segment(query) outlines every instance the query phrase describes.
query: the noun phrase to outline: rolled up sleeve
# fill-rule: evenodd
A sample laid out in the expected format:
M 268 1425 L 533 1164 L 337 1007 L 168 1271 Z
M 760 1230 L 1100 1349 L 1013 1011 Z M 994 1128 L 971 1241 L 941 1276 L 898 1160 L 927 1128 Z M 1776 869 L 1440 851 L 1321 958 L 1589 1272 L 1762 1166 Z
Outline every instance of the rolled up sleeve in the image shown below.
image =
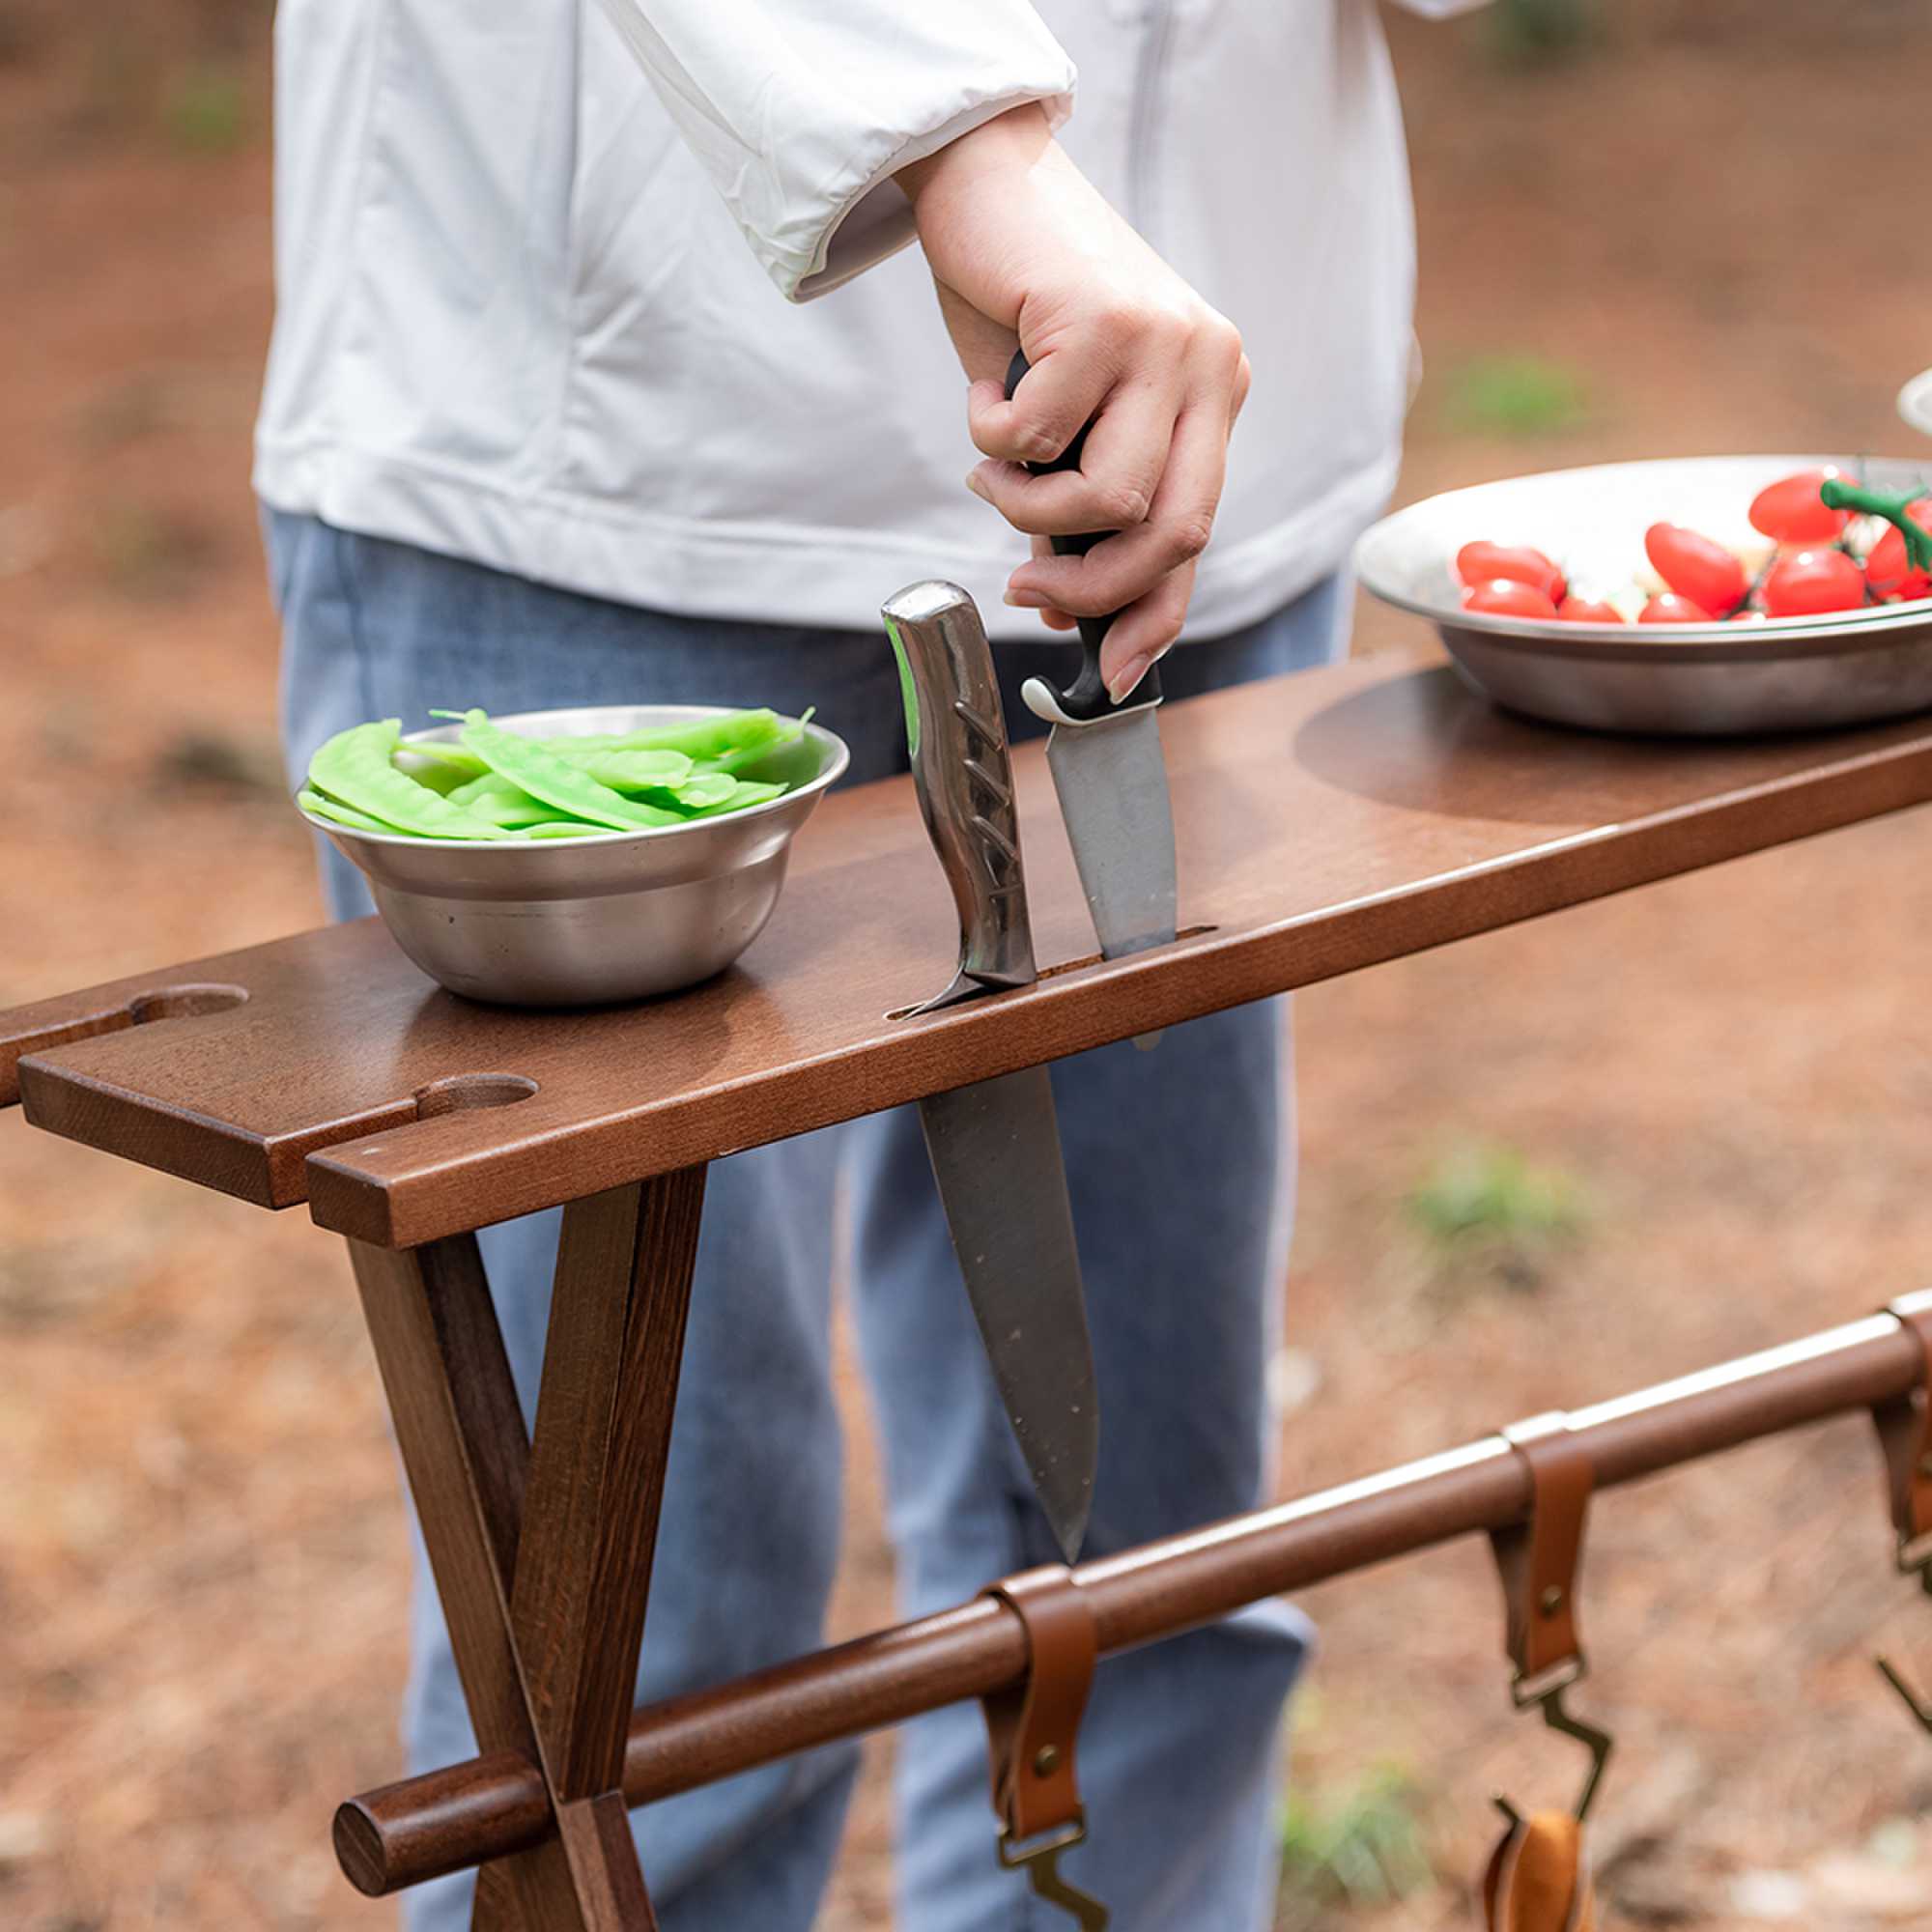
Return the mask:
M 605 9 L 643 67 L 759 261 L 785 298 L 800 301 L 827 292 L 908 243 L 914 235 L 911 206 L 893 178 L 896 171 L 1014 106 L 1038 101 L 1056 125 L 1069 112 L 1076 74 L 1071 61 L 1026 0 L 604 0 Z

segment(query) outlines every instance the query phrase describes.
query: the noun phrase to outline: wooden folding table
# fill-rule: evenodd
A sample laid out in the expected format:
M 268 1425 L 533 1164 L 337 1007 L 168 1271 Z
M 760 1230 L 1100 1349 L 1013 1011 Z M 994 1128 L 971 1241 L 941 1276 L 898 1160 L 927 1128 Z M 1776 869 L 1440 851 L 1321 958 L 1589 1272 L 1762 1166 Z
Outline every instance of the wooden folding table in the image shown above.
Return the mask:
M 1738 745 L 1617 741 L 1553 730 L 1499 715 L 1443 671 L 1375 659 L 1170 706 L 1163 721 L 1179 848 L 1182 935 L 1169 948 L 1099 961 L 1037 746 L 1015 753 L 1041 981 L 912 1021 L 889 1017 L 948 979 L 957 928 L 906 781 L 861 787 L 828 799 L 804 834 L 774 923 L 734 969 L 681 997 L 597 1012 L 526 1013 L 469 1005 L 428 982 L 370 920 L 124 980 L 0 1014 L 0 1105 L 19 1098 L 36 1125 L 272 1208 L 300 1203 L 348 1243 L 475 1729 L 485 1756 L 523 1767 L 518 1813 L 498 1834 L 524 1848 L 484 1865 L 478 1924 L 595 1932 L 653 1923 L 625 1815 L 624 1760 L 707 1162 L 735 1151 L 1198 1016 L 1932 798 L 1932 722 Z M 526 1435 L 473 1236 L 479 1227 L 561 1203 L 565 1217 L 536 1423 Z M 337 1833 L 345 1868 L 370 1890 L 384 1888 L 353 1827 Z

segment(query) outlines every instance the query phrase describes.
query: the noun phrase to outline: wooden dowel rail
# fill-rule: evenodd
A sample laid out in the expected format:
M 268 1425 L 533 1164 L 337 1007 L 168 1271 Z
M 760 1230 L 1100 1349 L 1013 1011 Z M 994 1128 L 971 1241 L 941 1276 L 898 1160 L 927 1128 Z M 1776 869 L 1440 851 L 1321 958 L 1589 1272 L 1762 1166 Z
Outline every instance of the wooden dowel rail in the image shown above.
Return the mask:
M 1530 1500 L 1524 1464 L 1497 1436 L 1330 1490 L 1081 1566 L 1104 1654 L 1118 1653 L 1212 1622 L 1246 1605 L 1520 1519 Z M 643 1804 L 817 1746 L 851 1738 L 1017 1682 L 1027 1661 L 1018 1618 L 990 1598 L 634 1712 L 624 1759 L 623 1795 L 629 1805 Z M 1729 1448 L 1908 1395 L 1923 1381 L 1924 1354 L 1893 1316 L 1886 1313 L 1569 1414 L 1602 1488 L 1631 1482 Z M 554 1827 L 542 1778 L 533 1763 L 513 1752 L 498 1752 L 383 1787 L 344 1803 L 335 1819 L 335 1845 L 345 1873 L 362 1892 L 377 1896 L 538 1844 Z

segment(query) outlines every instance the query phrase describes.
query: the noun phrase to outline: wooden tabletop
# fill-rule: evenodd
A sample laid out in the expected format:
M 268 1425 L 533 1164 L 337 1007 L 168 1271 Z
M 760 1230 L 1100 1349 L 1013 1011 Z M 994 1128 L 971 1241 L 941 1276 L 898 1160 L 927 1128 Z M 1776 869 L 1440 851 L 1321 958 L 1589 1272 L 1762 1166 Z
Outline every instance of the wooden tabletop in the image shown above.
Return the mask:
M 1513 720 L 1467 694 L 1449 672 L 1377 659 L 1173 705 L 1162 714 L 1180 854 L 1181 940 L 1113 964 L 1098 961 L 1039 747 L 1014 755 L 1041 983 L 913 1021 L 888 1018 L 950 980 L 957 937 L 951 902 L 904 780 L 832 796 L 800 836 L 791 876 L 772 923 L 735 968 L 699 989 L 653 1003 L 588 1013 L 524 1013 L 471 1005 L 430 984 L 372 921 L 312 932 L 0 1013 L 0 1105 L 20 1097 L 37 1125 L 270 1207 L 308 1200 L 320 1224 L 384 1246 L 412 1245 L 1364 967 L 1586 899 L 1924 801 L 1932 794 L 1932 721 L 1736 745 L 1603 739 Z

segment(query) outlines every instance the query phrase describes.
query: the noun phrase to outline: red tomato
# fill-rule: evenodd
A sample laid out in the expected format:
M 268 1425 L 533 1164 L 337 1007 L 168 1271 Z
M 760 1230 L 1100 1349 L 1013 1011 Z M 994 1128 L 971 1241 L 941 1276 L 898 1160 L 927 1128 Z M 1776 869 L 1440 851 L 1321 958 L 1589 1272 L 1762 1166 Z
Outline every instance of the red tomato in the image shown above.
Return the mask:
M 1833 465 L 1785 477 L 1762 490 L 1753 500 L 1748 515 L 1753 527 L 1781 544 L 1830 543 L 1837 538 L 1849 521 L 1849 513 L 1830 509 L 1820 500 L 1819 488 L 1826 480 L 1842 474 Z
M 1764 582 L 1761 598 L 1767 614 L 1776 617 L 1824 613 L 1861 608 L 1866 600 L 1865 576 L 1854 558 L 1838 549 L 1807 549 L 1785 554 L 1773 565 Z
M 1744 602 L 1749 588 L 1743 564 L 1736 555 L 1713 540 L 1688 528 L 1661 523 L 1647 530 L 1644 547 L 1652 564 L 1672 591 L 1701 607 L 1703 611 L 1722 617 Z
M 1463 609 L 1472 611 L 1548 620 L 1557 617 L 1557 607 L 1550 597 L 1538 587 L 1509 579 L 1497 579 L 1472 585 L 1464 589 L 1462 600 Z
M 1932 595 L 1932 575 L 1910 566 L 1904 536 L 1895 526 L 1888 526 L 1866 561 L 1866 572 L 1873 593 L 1881 597 L 1896 597 L 1908 600 Z M 1917 500 L 1908 507 L 1908 516 L 1932 534 L 1932 497 Z
M 1584 599 L 1572 595 L 1565 598 L 1559 607 L 1557 614 L 1561 619 L 1577 622 L 1620 624 L 1626 621 L 1613 606 L 1602 601 Z
M 1713 621 L 1711 613 L 1689 598 L 1673 592 L 1665 592 L 1652 598 L 1640 614 L 1638 621 L 1645 624 L 1698 623 Z
M 1457 575 L 1464 585 L 1475 586 L 1502 581 L 1520 582 L 1542 591 L 1553 605 L 1561 602 L 1567 588 L 1561 569 L 1540 551 L 1526 546 L 1507 547 L 1481 540 L 1465 544 L 1457 554 Z

